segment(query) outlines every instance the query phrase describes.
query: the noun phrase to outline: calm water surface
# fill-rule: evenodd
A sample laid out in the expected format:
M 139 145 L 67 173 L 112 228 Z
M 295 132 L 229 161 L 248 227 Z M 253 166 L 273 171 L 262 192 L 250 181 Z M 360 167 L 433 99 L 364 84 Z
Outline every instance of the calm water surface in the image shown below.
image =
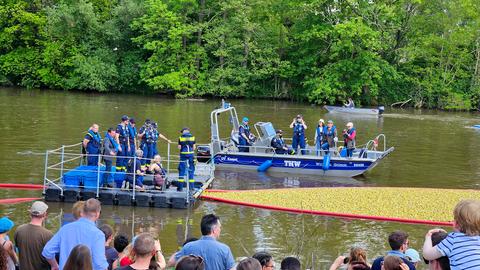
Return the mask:
M 246 171 L 222 171 L 216 173 L 215 188 L 232 189 L 326 186 L 384 186 L 476 189 L 480 188 L 480 156 L 480 132 L 467 127 L 480 123 L 480 116 L 475 113 L 460 113 L 429 111 L 388 111 L 383 118 L 350 118 L 345 116 L 328 114 L 320 108 L 297 103 L 276 101 L 234 100 L 239 116 L 248 115 L 251 121 L 271 121 L 276 128 L 287 130 L 291 120 L 297 114 L 303 114 L 308 126 L 307 137 L 313 142 L 314 125 L 319 118 L 332 119 L 340 128 L 348 121 L 353 121 L 357 128 L 359 142 L 363 143 L 381 133 L 386 134 L 388 145 L 395 146 L 396 150 L 370 173 L 355 179 L 319 179 L 314 176 L 295 176 L 283 174 L 262 174 Z M 292 255 L 299 256 L 306 267 L 325 270 L 338 255 L 345 254 L 351 246 L 358 245 L 368 249 L 370 259 L 380 255 L 387 249 L 386 237 L 392 230 L 403 229 L 411 235 L 411 246 L 420 250 L 427 226 L 330 218 L 305 215 L 298 215 L 201 201 L 195 208 L 187 211 L 183 210 L 103 206 L 101 222 L 110 224 L 118 231 L 134 234 L 148 230 L 158 236 L 166 253 L 173 253 L 187 236 L 200 236 L 199 223 L 202 215 L 213 212 L 221 216 L 223 224 L 221 240 L 229 245 L 237 258 L 251 255 L 256 251 L 267 250 L 273 253 L 279 262 L 283 256 Z M 179 128 L 189 126 L 199 142 L 208 142 L 210 133 L 209 126 L 210 111 L 219 104 L 218 100 L 197 101 L 177 100 L 160 97 L 91 94 L 66 92 L 10 89 L 0 89 L 0 131 L 2 135 L 0 142 L 0 183 L 41 183 L 43 178 L 44 152 L 64 144 L 76 144 L 93 121 L 99 123 L 103 133 L 109 126 L 115 127 L 123 113 L 134 117 L 139 121 L 149 118 L 158 121 L 161 133 L 173 140 L 179 135 Z M 50 203 L 50 211 L 47 227 L 55 232 L 70 213 L 71 204 Z M 27 204 L 0 205 L 1 215 L 9 215 L 18 225 L 28 221 Z M 0 197 L 5 198 L 42 196 L 39 191 L 4 190 L 0 191 Z M 160 151 L 164 153 L 167 147 L 160 142 Z M 224 134 L 229 134 L 225 125 Z

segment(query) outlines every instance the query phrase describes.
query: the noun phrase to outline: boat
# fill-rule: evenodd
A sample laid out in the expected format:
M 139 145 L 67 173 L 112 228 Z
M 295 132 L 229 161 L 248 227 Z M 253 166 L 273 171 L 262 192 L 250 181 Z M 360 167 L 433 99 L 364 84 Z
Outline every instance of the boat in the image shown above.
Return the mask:
M 471 126 L 476 129 L 480 129 L 480 124 L 478 124 L 476 125 Z
M 352 108 L 348 107 L 330 106 L 327 105 L 323 107 L 329 112 L 332 113 L 344 113 L 348 114 L 365 115 L 374 115 L 379 116 L 377 115 L 382 115 L 384 111 L 384 106 L 380 106 L 377 108 Z
M 308 146 L 304 149 L 305 154 L 286 155 L 276 154 L 270 143 L 276 132 L 272 123 L 268 122 L 258 122 L 254 124 L 256 135 L 256 139 L 252 146 L 249 146 L 249 152 L 239 152 L 238 147 L 238 137 L 239 121 L 235 107 L 225 102 L 221 108 L 216 109 L 211 112 L 211 132 L 210 155 L 215 164 L 215 169 L 246 169 L 297 174 L 312 174 L 320 176 L 333 177 L 353 177 L 361 175 L 371 170 L 378 165 L 380 161 L 394 151 L 394 147 L 386 148 L 386 137 L 383 133 L 354 150 L 353 157 L 345 157 L 344 151 L 338 151 L 339 148 L 331 149 L 330 154 L 316 153 L 314 146 Z M 220 132 L 221 131 L 225 132 L 224 123 L 219 124 L 219 118 L 223 113 L 228 116 L 231 127 L 227 138 L 222 138 Z M 383 142 L 383 149 L 378 151 L 379 142 Z
M 81 148 L 81 143 L 70 145 L 65 145 L 53 150 L 47 150 L 45 156 L 45 163 L 43 189 L 43 196 L 46 201 L 74 203 L 79 200 L 86 200 L 90 198 L 98 198 L 105 205 L 115 205 L 182 209 L 194 207 L 198 197 L 211 185 L 214 179 L 214 166 L 213 162 L 198 163 L 195 169 L 194 182 L 195 190 L 190 190 L 188 185 L 181 191 L 177 191 L 178 181 L 178 173 L 177 168 L 180 162 L 177 154 L 171 155 L 171 145 L 167 144 L 167 154 L 164 160 L 165 182 L 161 188 L 155 187 L 152 174 L 146 174 L 143 178 L 144 190 L 128 189 L 122 188 L 122 184 L 128 173 L 124 171 L 116 171 L 114 166 L 109 173 L 103 164 L 96 166 L 87 166 L 84 161 L 88 154 L 83 154 L 77 150 Z M 104 175 L 112 181 L 114 187 L 102 187 Z M 103 155 L 98 155 L 101 160 Z M 132 174 L 134 180 L 136 175 Z

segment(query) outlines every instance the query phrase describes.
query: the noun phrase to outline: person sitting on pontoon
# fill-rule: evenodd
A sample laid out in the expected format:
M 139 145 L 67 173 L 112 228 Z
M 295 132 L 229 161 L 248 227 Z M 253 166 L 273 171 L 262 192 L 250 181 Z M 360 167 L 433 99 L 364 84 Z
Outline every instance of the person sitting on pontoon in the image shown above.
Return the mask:
M 355 108 L 355 105 L 353 100 L 350 96 L 348 99 L 348 103 L 344 104 L 345 107 L 350 108 Z
M 276 135 L 271 141 L 271 147 L 273 147 L 276 154 L 292 154 L 294 153 L 293 149 L 290 148 L 286 145 L 284 140 L 283 139 L 283 131 L 281 130 L 276 130 Z
M 140 191 L 144 191 L 145 189 L 143 185 L 143 178 L 145 174 L 142 168 L 141 164 L 141 160 L 143 156 L 143 151 L 139 149 L 140 150 L 136 150 L 136 159 L 132 158 L 129 159 L 127 163 L 127 173 L 125 181 L 123 181 L 122 185 L 122 189 L 129 189 L 130 187 L 135 188 L 135 189 Z

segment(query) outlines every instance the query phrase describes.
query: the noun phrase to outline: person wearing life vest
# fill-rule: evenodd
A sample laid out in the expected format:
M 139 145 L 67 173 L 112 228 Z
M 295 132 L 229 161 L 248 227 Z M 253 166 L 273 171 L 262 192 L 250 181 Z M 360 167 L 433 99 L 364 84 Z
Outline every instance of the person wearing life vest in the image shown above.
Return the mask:
M 323 141 L 324 141 L 325 127 L 326 129 L 325 123 L 323 119 L 320 119 L 316 128 L 315 133 L 315 143 L 316 155 L 319 156 L 321 155 L 322 151 L 321 152 Z
M 281 130 L 276 130 L 276 135 L 271 141 L 271 147 L 274 148 L 275 153 L 278 154 L 292 154 L 294 153 L 293 149 L 289 148 L 285 142 L 283 138 L 283 131 Z
M 107 185 L 113 188 L 113 175 L 110 174 L 112 167 L 114 157 L 116 156 L 120 147 L 115 139 L 116 137 L 116 129 L 112 128 L 109 128 L 105 135 L 105 139 L 103 141 L 103 160 L 105 163 L 106 169 L 105 167 L 105 172 L 103 176 L 103 185 Z
M 151 159 L 155 158 L 153 157 L 158 154 L 158 150 L 157 145 L 158 139 L 160 138 L 164 140 L 169 143 L 172 143 L 172 141 L 170 140 L 165 136 L 161 133 L 159 132 L 157 123 L 155 122 L 152 123 L 152 124 L 154 131 L 154 142 L 153 155 L 151 158 Z
M 293 120 L 289 127 L 293 129 L 292 143 L 292 147 L 295 152 L 298 153 L 297 151 L 298 147 L 300 147 L 302 155 L 303 155 L 307 152 L 304 150 L 306 146 L 305 137 L 305 131 L 307 128 L 307 126 L 302 116 L 303 115 L 297 115 Z
M 129 139 L 130 149 L 129 156 L 134 157 L 135 155 L 135 153 L 138 148 L 137 140 L 136 140 L 138 133 L 136 127 L 136 123 L 134 118 L 130 118 L 129 121 L 128 127 L 129 133 Z
M 189 190 L 193 192 L 194 188 L 194 173 L 195 169 L 194 158 L 194 152 L 196 147 L 196 143 L 195 138 L 191 133 L 189 128 L 187 126 L 181 130 L 181 135 L 178 140 L 178 148 L 180 151 L 179 176 L 177 191 L 182 191 L 185 186 L 185 183 L 188 177 L 189 186 Z M 188 175 L 185 177 L 186 169 L 188 164 Z
M 344 144 L 346 148 L 346 155 L 347 157 L 351 157 L 353 156 L 353 152 L 355 148 L 356 130 L 353 126 L 353 124 L 352 122 L 348 122 L 346 125 L 347 129 L 343 130 Z
M 98 133 L 99 129 L 99 128 L 98 124 L 92 124 L 92 126 L 91 126 L 86 134 L 82 143 L 87 155 L 87 165 L 90 166 L 98 166 L 99 160 L 100 149 L 102 141 L 100 134 Z
M 119 146 L 119 151 L 117 154 L 116 166 L 118 171 L 125 171 L 126 169 L 129 154 L 131 150 L 130 146 L 129 135 L 129 130 L 128 126 L 129 122 L 129 117 L 125 115 L 121 117 L 121 123 L 117 125 L 116 134 L 116 139 L 117 143 Z
M 141 160 L 141 162 L 142 166 L 149 165 L 149 162 L 147 162 L 148 158 L 153 156 L 153 140 L 154 142 L 153 136 L 154 138 L 152 123 L 150 119 L 146 119 L 144 125 L 140 128 L 138 136 L 141 141 L 140 148 L 143 152 L 143 157 L 145 158 Z
M 239 138 L 238 136 L 239 147 L 238 145 L 239 152 L 249 152 L 250 148 L 248 147 L 252 145 L 252 140 L 249 124 L 248 126 L 249 121 L 249 117 L 243 117 L 242 121 L 242 125 L 240 125 L 239 130 Z
M 327 125 L 325 129 L 324 136 L 324 140 L 322 146 L 322 150 L 323 150 L 325 154 L 330 154 L 329 148 L 335 148 L 338 140 L 336 126 L 335 127 L 332 120 L 328 120 Z

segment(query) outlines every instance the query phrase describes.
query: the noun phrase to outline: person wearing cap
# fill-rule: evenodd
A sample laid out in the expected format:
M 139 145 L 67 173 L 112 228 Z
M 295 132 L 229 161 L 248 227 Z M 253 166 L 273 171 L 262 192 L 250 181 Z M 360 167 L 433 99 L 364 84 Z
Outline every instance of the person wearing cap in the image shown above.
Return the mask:
M 303 155 L 307 152 L 305 150 L 306 146 L 305 135 L 305 131 L 307 128 L 307 126 L 302 116 L 303 115 L 297 115 L 293 120 L 289 127 L 293 129 L 292 143 L 292 147 L 295 152 L 298 153 L 298 147 L 300 147 L 302 155 Z
M 187 126 L 181 130 L 181 135 L 178 140 L 178 148 L 180 151 L 180 161 L 178 169 L 179 171 L 179 175 L 177 191 L 182 191 L 185 186 L 186 178 L 188 177 L 189 187 L 190 191 L 194 191 L 194 173 L 195 169 L 194 158 L 194 152 L 196 147 L 196 143 L 195 138 L 191 133 L 189 128 Z M 188 164 L 188 176 L 185 177 L 187 162 Z
M 135 152 L 138 148 L 137 141 L 136 139 L 138 134 L 136 127 L 136 123 L 134 118 L 130 118 L 129 120 L 128 127 L 127 125 L 129 132 L 129 141 L 130 147 L 129 156 L 133 157 L 134 155 L 135 157 Z
M 322 149 L 326 155 L 330 153 L 329 149 L 331 148 L 335 148 L 338 140 L 336 127 L 333 122 L 332 120 L 328 120 L 327 125 L 324 132 L 324 142 L 322 145 Z
M 140 128 L 138 136 L 141 141 L 140 149 L 142 149 L 144 153 L 144 159 L 141 160 L 142 166 L 150 166 L 151 161 L 158 151 L 157 150 L 157 141 L 159 137 L 172 144 L 172 141 L 167 138 L 162 134 L 158 132 L 157 126 L 155 122 L 151 121 L 150 119 L 146 119 L 144 125 Z
M 116 167 L 118 171 L 125 171 L 128 160 L 127 155 L 128 157 L 131 150 L 129 138 L 130 137 L 129 132 L 128 123 L 129 125 L 129 117 L 125 115 L 121 119 L 121 123 L 117 124 L 116 135 L 116 141 L 119 146 L 119 150 L 117 154 Z
M 343 133 L 344 141 L 344 145 L 346 148 L 346 156 L 351 158 L 353 156 L 353 152 L 355 148 L 355 145 L 356 131 L 354 127 L 352 122 L 348 122 L 346 125 L 347 129 L 344 129 L 342 135 Z
M 41 201 L 35 201 L 29 209 L 30 219 L 31 217 L 30 223 L 21 225 L 16 230 L 14 236 L 14 241 L 19 253 L 19 267 L 23 270 L 47 270 L 51 268 L 48 262 L 41 254 L 44 247 L 49 240 L 53 237 L 53 233 L 42 226 L 47 217 L 48 205 Z
M 247 117 L 243 117 L 242 122 L 242 123 L 239 128 L 239 152 L 249 152 L 249 146 L 251 146 L 252 145 L 250 128 L 248 124 L 249 122 L 249 118 Z
M 90 250 L 92 257 L 92 270 L 104 270 L 108 268 L 108 263 L 105 254 L 105 236 L 103 232 L 97 228 L 95 222 L 99 219 L 101 211 L 101 203 L 97 199 L 91 198 L 86 201 L 83 210 L 83 216 L 78 220 L 63 226 L 56 233 L 47 243 L 43 249 L 42 256 L 46 258 L 50 265 L 52 270 L 63 270 L 65 263 L 66 263 L 71 252 L 77 245 L 81 244 L 87 246 Z M 56 259 L 56 254 L 59 254 L 59 263 Z
M 420 262 L 421 262 L 421 259 L 418 251 L 412 248 L 408 248 L 405 252 L 406 259 L 407 258 L 415 267 L 416 268 L 418 267 Z
M 322 150 L 322 146 L 324 139 L 325 130 L 326 128 L 325 123 L 323 119 L 320 119 L 316 128 L 315 133 L 315 144 L 316 154 L 318 157 L 322 153 L 321 148 Z
M 271 141 L 271 147 L 274 148 L 275 153 L 278 154 L 287 154 L 290 152 L 288 147 L 285 143 L 283 139 L 283 131 L 281 130 L 276 130 L 276 135 Z
M 86 134 L 82 143 L 87 155 L 87 165 L 90 166 L 98 166 L 99 160 L 100 148 L 102 141 L 100 134 L 98 133 L 99 129 L 99 125 L 94 123 L 89 129 Z
M 0 218 L 0 248 L 3 248 L 6 252 L 8 256 L 7 257 L 7 270 L 15 270 L 15 265 L 16 265 L 18 261 L 14 248 L 13 244 L 7 237 L 8 232 L 15 226 L 14 222 L 12 221 L 7 217 L 4 217 Z

